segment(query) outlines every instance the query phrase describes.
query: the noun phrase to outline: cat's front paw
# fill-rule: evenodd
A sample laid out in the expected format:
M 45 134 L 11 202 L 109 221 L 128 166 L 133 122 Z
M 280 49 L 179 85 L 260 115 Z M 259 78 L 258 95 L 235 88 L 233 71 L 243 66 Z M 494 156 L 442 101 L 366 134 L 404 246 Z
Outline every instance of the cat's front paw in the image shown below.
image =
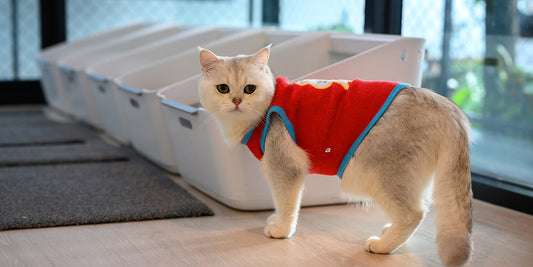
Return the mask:
M 285 238 L 290 238 L 295 231 L 295 227 L 294 227 L 289 223 L 285 223 L 285 224 L 278 222 L 276 214 L 272 214 L 267 220 L 267 226 L 264 228 L 264 232 L 265 236 L 272 238 L 284 239 Z
M 365 244 L 365 250 L 372 253 L 381 254 L 389 254 L 393 252 L 389 247 L 380 237 L 376 236 L 371 236 L 373 237 L 368 238 Z M 383 229 L 386 231 L 388 228 Z
M 290 229 L 292 227 L 287 227 L 282 225 L 274 224 L 268 224 L 264 229 L 264 233 L 267 237 L 281 239 L 290 238 L 294 232 L 294 230 Z

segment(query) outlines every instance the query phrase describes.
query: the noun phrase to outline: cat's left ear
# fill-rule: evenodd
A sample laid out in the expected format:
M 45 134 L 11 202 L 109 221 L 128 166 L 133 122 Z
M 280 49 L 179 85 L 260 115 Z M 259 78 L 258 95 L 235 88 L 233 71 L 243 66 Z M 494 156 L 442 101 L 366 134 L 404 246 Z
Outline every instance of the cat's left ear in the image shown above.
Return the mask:
M 261 68 L 259 69 L 264 69 L 268 62 L 270 51 L 271 44 L 270 44 L 265 47 L 261 49 L 254 55 L 252 57 L 250 60 L 251 63 L 255 64 Z
M 212 52 L 207 49 L 202 48 L 198 46 L 200 62 L 202 69 L 202 71 L 205 75 L 211 69 L 212 69 L 215 64 L 219 62 L 219 58 Z

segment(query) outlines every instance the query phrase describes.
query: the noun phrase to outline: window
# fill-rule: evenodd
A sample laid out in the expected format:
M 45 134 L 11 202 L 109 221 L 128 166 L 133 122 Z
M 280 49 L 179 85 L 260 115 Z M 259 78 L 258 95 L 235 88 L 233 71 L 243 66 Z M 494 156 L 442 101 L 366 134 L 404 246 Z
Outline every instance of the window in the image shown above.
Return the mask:
M 480 0 L 469 0 L 465 1 L 451 0 L 429 2 L 420 0 L 403 0 L 403 10 L 402 33 L 407 36 L 426 37 L 426 64 L 424 68 L 423 86 L 434 90 L 450 98 L 464 110 L 471 120 L 474 140 L 471 150 L 472 172 L 494 178 L 500 181 L 516 184 L 529 189 L 533 189 L 533 64 L 533 1 L 527 0 L 510 1 Z
M 88 35 L 102 31 L 111 27 L 127 23 L 135 20 L 139 21 L 170 22 L 197 25 L 211 25 L 241 27 L 248 27 L 250 24 L 250 9 L 252 1 L 246 0 L 239 0 L 223 1 L 219 0 L 209 1 L 187 0 L 189 1 L 163 0 L 118 0 L 108 1 L 104 0 L 96 1 L 74 0 L 66 0 L 66 9 L 67 40 L 75 40 Z
M 332 1 L 326 2 L 319 0 L 314 0 L 310 1 L 302 0 L 293 1 L 287 0 L 280 0 L 279 25 L 280 28 L 288 30 L 311 30 L 334 31 L 348 32 L 361 34 L 363 33 L 364 19 L 364 0 L 352 0 Z
M 39 8 L 39 4 L 37 0 L 21 0 L 17 1 L 9 0 L 0 0 L 0 39 L 3 43 L 0 47 L 0 60 L 3 64 L 0 64 L 0 80 L 6 81 L 13 80 L 33 80 L 38 78 L 39 74 L 34 58 L 40 47 L 39 18 L 38 14 Z

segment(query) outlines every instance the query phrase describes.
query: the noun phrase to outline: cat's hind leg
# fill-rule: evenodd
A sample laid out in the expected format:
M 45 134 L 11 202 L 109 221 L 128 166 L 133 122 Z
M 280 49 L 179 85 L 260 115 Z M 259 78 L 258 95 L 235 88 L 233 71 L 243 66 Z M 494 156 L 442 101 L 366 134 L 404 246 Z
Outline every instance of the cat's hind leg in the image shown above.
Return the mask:
M 367 168 L 366 162 L 352 160 L 348 165 L 345 174 L 342 178 L 342 190 L 347 197 L 361 195 L 371 198 L 386 214 L 391 222 L 385 226 L 380 237 L 376 236 L 371 237 L 366 241 L 365 249 L 370 252 L 384 254 L 392 253 L 406 242 L 416 230 L 423 219 L 428 208 L 429 201 L 427 193 L 428 179 L 407 179 L 410 177 L 430 177 L 424 173 L 407 168 L 398 168 L 392 171 L 386 167 L 378 168 Z
M 367 185 L 368 193 L 371 197 L 382 209 L 390 219 L 390 223 L 383 229 L 381 237 L 374 236 L 369 238 L 366 242 L 365 247 L 367 251 L 375 253 L 387 254 L 393 252 L 404 244 L 412 235 L 420 225 L 429 207 L 431 200 L 430 188 L 432 179 L 430 164 L 420 164 L 418 168 L 406 167 L 411 165 L 400 165 L 384 167 L 367 172 L 368 176 L 365 179 L 371 179 L 372 183 L 367 180 Z M 368 186 L 368 184 L 374 184 L 374 188 Z
M 376 201 L 382 208 L 391 220 L 391 223 L 386 225 L 382 232 L 381 237 L 373 236 L 366 241 L 365 248 L 368 252 L 383 254 L 388 254 L 393 252 L 404 244 L 418 228 L 425 215 L 424 209 L 401 202 L 404 200 L 384 199 L 376 199 Z

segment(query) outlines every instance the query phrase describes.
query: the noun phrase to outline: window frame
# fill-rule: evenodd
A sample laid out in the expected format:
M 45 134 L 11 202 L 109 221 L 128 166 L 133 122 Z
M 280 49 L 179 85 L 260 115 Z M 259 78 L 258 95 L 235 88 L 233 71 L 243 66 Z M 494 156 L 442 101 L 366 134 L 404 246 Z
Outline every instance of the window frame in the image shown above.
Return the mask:
M 19 80 L 17 71 L 18 59 L 16 51 L 18 45 L 15 43 L 12 51 L 14 59 L 13 67 L 15 75 L 14 80 L 6 80 L 0 81 L 0 86 L 2 89 L 2 96 L 0 99 L 0 105 L 12 105 L 35 104 L 45 104 L 45 99 L 39 80 Z M 52 45 L 66 41 L 65 0 L 39 0 L 40 22 L 41 48 L 45 48 Z M 17 22 L 16 18 L 17 10 L 16 0 L 11 0 L 12 37 L 16 43 L 17 37 Z

